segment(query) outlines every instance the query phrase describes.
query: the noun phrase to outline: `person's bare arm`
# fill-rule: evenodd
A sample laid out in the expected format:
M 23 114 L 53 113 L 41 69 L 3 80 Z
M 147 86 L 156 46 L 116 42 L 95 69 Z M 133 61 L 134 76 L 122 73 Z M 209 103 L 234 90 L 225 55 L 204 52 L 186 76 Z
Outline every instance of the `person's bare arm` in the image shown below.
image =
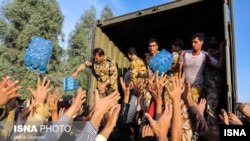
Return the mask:
M 119 104 L 118 104 L 113 107 L 111 109 L 108 113 L 108 117 L 107 122 L 105 126 L 101 132 L 99 133 L 103 136 L 107 139 L 108 139 L 108 138 L 112 132 L 116 124 L 117 120 L 119 116 L 119 113 L 121 108 Z
M 233 113 L 229 112 L 228 115 L 229 120 L 230 122 L 234 122 L 238 125 L 243 125 L 242 121 Z
M 10 80 L 10 77 L 8 76 L 6 77 L 4 77 L 0 83 L 0 106 L 7 104 L 9 100 L 14 99 L 21 96 L 21 95 L 16 92 L 21 88 L 21 87 L 17 85 L 18 81 L 14 81 Z
M 250 105 L 246 103 L 238 103 L 237 106 L 237 108 L 241 113 L 249 118 L 250 118 Z
M 171 133 L 172 137 L 172 141 L 180 141 L 182 136 L 182 127 L 181 122 L 182 124 L 181 115 L 181 96 L 184 91 L 184 76 L 180 78 L 176 77 L 174 77 L 172 78 L 173 86 L 172 91 L 169 87 L 165 87 L 167 88 L 168 95 L 169 93 L 171 100 L 172 98 L 173 104 L 173 112 L 172 125 L 172 129 Z
M 165 110 L 158 120 L 153 120 L 151 116 L 150 115 L 146 113 L 145 116 L 148 119 L 150 126 L 152 129 L 157 139 L 157 141 L 168 141 L 168 140 L 167 136 L 170 125 L 170 121 L 172 116 L 172 106 L 165 103 Z
M 183 95 L 183 97 L 187 106 L 189 110 L 191 122 L 194 128 L 197 132 L 201 132 L 209 129 L 209 128 L 205 119 L 202 112 L 203 112 L 205 111 L 201 111 L 200 112 L 198 107 L 193 100 L 191 94 L 191 87 L 189 83 L 187 83 L 186 86 L 186 90 Z M 206 102 L 204 98 L 203 100 L 205 102 Z
M 183 69 L 183 61 L 184 63 L 183 59 L 180 58 L 178 61 L 178 65 L 179 69 L 178 67 L 179 73 L 178 72 L 179 76 L 179 77 L 183 75 L 182 73 Z
M 120 94 L 116 91 L 109 95 L 103 98 L 101 98 L 99 97 L 99 93 L 96 89 L 95 91 L 95 105 L 94 103 L 95 107 L 94 107 L 95 109 L 93 115 L 90 120 L 90 121 L 96 129 L 99 129 L 100 124 L 103 117 L 106 112 L 112 107 L 117 104 L 119 99 L 120 99 Z
M 225 46 L 225 41 L 222 41 L 220 44 L 219 48 L 220 52 L 220 55 L 219 60 L 215 59 L 214 57 L 210 57 L 210 64 L 217 69 L 222 70 L 224 68 L 225 60 L 225 48 L 226 44 Z

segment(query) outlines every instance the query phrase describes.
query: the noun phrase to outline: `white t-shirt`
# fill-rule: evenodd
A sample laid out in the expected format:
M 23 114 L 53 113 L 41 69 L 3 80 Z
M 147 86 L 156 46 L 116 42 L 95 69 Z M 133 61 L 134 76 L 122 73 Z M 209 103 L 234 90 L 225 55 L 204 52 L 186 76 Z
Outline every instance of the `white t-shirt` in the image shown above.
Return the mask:
M 183 70 L 185 74 L 186 80 L 186 81 L 192 85 L 199 85 L 203 83 L 203 71 L 206 63 L 209 63 L 213 65 L 217 64 L 218 62 L 214 57 L 210 57 L 207 52 L 203 51 L 201 51 L 199 55 L 194 55 L 192 54 L 192 50 L 185 50 L 187 51 L 183 51 L 180 56 L 180 60 L 184 61 L 183 62 Z

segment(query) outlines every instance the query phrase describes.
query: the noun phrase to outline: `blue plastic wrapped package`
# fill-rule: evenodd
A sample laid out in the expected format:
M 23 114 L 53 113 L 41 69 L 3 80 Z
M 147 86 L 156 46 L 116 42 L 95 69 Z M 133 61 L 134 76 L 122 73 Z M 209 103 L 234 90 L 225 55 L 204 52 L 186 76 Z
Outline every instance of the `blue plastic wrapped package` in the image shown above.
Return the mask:
M 47 70 L 47 64 L 48 64 L 52 54 L 52 42 L 49 40 L 47 40 L 38 36 L 33 36 L 31 41 L 29 44 L 25 54 L 24 61 L 25 67 L 28 69 L 30 69 L 40 73 L 45 73 Z
M 77 80 L 73 77 L 64 77 L 64 79 L 63 83 L 64 81 L 63 85 L 64 91 L 73 91 L 77 90 L 77 86 L 78 86 Z
M 170 68 L 172 64 L 173 58 L 172 54 L 164 49 L 161 50 L 161 51 L 150 60 L 149 65 L 150 70 L 154 73 L 157 71 L 158 71 L 158 75 L 160 75 L 167 72 Z

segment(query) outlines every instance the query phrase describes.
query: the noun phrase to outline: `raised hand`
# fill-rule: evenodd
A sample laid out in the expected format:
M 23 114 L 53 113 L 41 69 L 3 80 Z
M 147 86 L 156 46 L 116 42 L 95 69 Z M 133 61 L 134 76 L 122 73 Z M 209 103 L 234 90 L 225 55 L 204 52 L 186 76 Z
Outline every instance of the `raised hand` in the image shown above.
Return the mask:
M 124 103 L 128 103 L 129 101 L 130 92 L 131 86 L 128 84 L 126 85 L 122 77 L 120 77 L 120 82 L 124 95 Z
M 112 107 L 116 104 L 117 104 L 119 99 L 120 99 L 120 94 L 116 91 L 109 95 L 105 97 L 101 98 L 100 99 L 99 93 L 96 89 L 95 91 L 95 112 L 99 112 L 103 114 L 103 115 Z
M 228 114 L 228 118 L 230 122 L 234 122 L 239 125 L 243 125 L 242 121 L 234 114 L 230 112 Z
M 163 83 L 161 82 L 162 80 L 159 81 L 158 78 L 158 74 L 155 78 L 155 81 L 154 79 L 152 83 L 149 79 L 148 82 L 148 89 L 153 98 L 155 102 L 161 102 L 162 100 L 161 94 L 162 92 L 162 88 L 163 88 L 160 83 Z M 157 72 L 156 73 L 157 75 Z
M 184 81 L 184 76 L 183 76 L 180 78 L 176 76 L 171 78 L 173 79 L 172 80 L 173 86 L 171 90 L 168 86 L 166 86 L 167 92 L 172 100 L 173 102 L 173 112 L 172 129 L 171 133 L 172 139 L 173 141 L 180 140 L 181 140 L 182 133 L 181 116 L 181 96 L 184 91 L 184 86 L 185 88 Z
M 58 100 L 55 95 L 49 95 L 47 99 L 47 101 L 48 109 L 51 114 L 52 120 L 53 122 L 57 121 L 58 117 L 58 112 L 57 114 L 58 106 L 57 108 L 58 102 Z
M 58 101 L 57 97 L 53 95 L 49 95 L 47 99 L 47 103 L 49 108 L 49 112 L 52 113 L 57 113 L 58 107 L 57 108 Z
M 148 114 L 146 113 L 145 115 L 149 122 L 150 126 L 152 129 L 154 133 L 155 134 L 158 141 L 165 141 L 167 140 L 167 136 L 170 125 L 170 121 L 172 116 L 172 106 L 166 104 L 165 110 L 159 119 L 159 120 L 156 121 L 152 119 L 152 117 Z
M 132 84 L 132 88 L 135 90 L 135 94 L 137 98 L 144 94 L 145 88 L 146 90 L 146 85 L 144 81 L 139 81 L 135 84 Z
M 62 95 L 60 91 L 58 90 L 56 90 L 53 95 L 55 96 L 57 100 L 60 100 L 62 97 Z
M 180 101 L 182 93 L 184 92 L 185 85 L 184 84 L 184 75 L 180 78 L 176 77 L 172 77 L 171 79 L 173 83 L 173 87 L 172 90 L 167 86 L 166 88 L 168 93 L 170 97 L 173 101 Z
M 201 98 L 201 99 L 198 105 L 197 104 L 197 108 L 200 114 L 203 115 L 204 115 L 204 113 L 206 106 L 206 99 L 205 98 Z
M 36 90 L 30 89 L 32 88 L 28 88 L 28 89 L 31 93 L 34 98 L 35 101 L 38 102 L 44 103 L 44 102 L 46 99 L 49 92 L 52 88 L 53 87 L 49 87 L 50 85 L 50 80 L 46 79 L 48 78 L 46 76 L 41 83 L 40 77 L 39 79 L 38 77 L 37 83 Z
M 142 139 L 146 137 L 153 137 L 154 135 L 152 128 L 148 125 L 145 125 L 142 130 Z
M 80 109 L 82 105 L 85 101 L 86 91 L 81 88 L 80 87 L 77 91 L 77 95 L 74 99 L 71 106 L 70 107 L 66 112 L 66 114 L 69 118 L 73 118 L 73 116 L 77 114 L 77 113 Z
M 101 132 L 100 134 L 101 134 L 107 139 L 113 130 L 114 126 L 115 127 L 117 120 L 119 116 L 119 113 L 121 108 L 119 104 L 117 104 L 114 106 L 108 111 L 107 116 L 107 120 L 106 124 L 104 128 Z
M 77 92 L 77 96 L 76 97 L 72 103 L 72 105 L 71 106 L 75 108 L 75 112 L 77 112 L 75 114 L 79 111 L 82 106 L 82 104 L 86 101 L 85 96 L 86 98 L 86 91 L 81 88 L 79 88 Z
M 221 109 L 221 114 L 219 114 L 219 116 L 222 121 L 225 125 L 229 125 L 229 120 L 227 112 L 223 109 Z
M 238 111 L 241 112 L 241 113 L 249 118 L 250 118 L 250 105 L 246 103 L 238 103 L 237 106 Z
M 28 108 L 30 111 L 32 110 L 35 104 L 35 102 L 33 98 L 31 99 L 31 103 Z
M 101 98 L 100 98 L 98 90 L 95 90 L 95 101 L 94 106 L 95 104 L 93 116 L 91 117 L 90 121 L 94 126 L 97 130 L 99 128 L 101 121 L 104 115 L 107 111 L 111 109 L 111 107 L 112 107 L 117 104 L 119 99 L 120 99 L 120 94 L 116 91 L 105 97 Z
M 10 100 L 16 98 L 20 96 L 20 94 L 17 94 L 17 91 L 22 87 L 18 86 L 17 85 L 18 81 L 12 81 L 11 82 L 10 77 L 6 76 L 8 77 L 4 77 L 0 83 L 0 106 L 3 105 L 4 105 Z
M 166 74 L 162 74 L 160 77 L 159 79 L 158 77 L 158 83 L 161 89 L 166 85 L 167 81 L 167 75 Z

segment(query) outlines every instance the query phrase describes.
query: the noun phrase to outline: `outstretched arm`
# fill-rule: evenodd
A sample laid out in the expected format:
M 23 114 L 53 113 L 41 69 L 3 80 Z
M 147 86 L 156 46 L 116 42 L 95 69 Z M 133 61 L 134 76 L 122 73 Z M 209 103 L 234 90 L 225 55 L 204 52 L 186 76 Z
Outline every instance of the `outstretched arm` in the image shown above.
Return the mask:
M 210 57 L 210 64 L 216 68 L 220 70 L 222 70 L 224 66 L 225 62 L 225 48 L 226 44 L 225 43 L 227 42 L 223 41 L 220 43 L 220 48 L 219 46 L 220 52 L 220 56 L 219 60 L 217 60 L 213 57 Z
M 82 71 L 87 67 L 91 67 L 92 65 L 92 63 L 88 61 L 85 62 L 78 67 L 74 73 L 73 72 L 71 76 L 73 77 L 77 77 L 78 73 Z

